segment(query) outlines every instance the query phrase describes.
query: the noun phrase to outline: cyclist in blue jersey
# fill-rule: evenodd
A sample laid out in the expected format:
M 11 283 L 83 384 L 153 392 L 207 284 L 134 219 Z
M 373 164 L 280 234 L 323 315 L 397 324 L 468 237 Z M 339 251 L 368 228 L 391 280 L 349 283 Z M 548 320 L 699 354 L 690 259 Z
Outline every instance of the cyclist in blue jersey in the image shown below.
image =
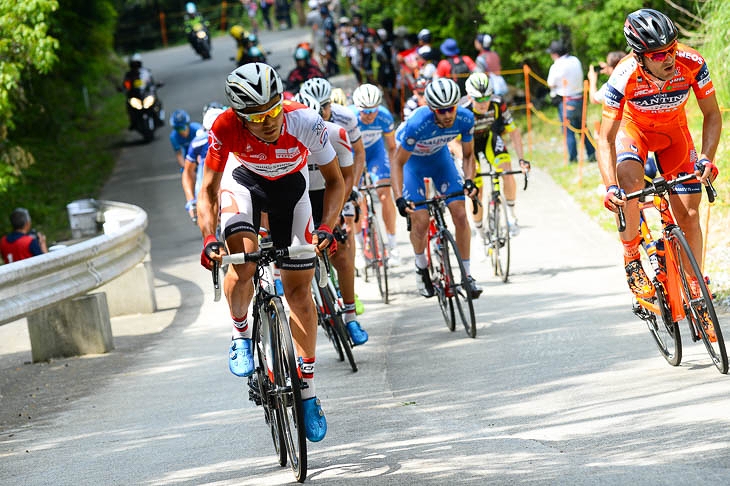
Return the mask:
M 414 250 L 419 292 L 426 297 L 433 297 L 434 290 L 427 267 L 427 257 L 425 253 L 429 220 L 428 212 L 425 207 L 414 208 L 412 201 L 426 199 L 424 177 L 432 178 L 436 192 L 443 194 L 455 192 L 462 188 L 465 194 L 473 198 L 479 193 L 472 179 L 475 173 L 475 166 L 473 146 L 474 114 L 469 110 L 458 105 L 461 95 L 458 85 L 450 78 L 437 78 L 424 89 L 427 106 L 419 107 L 398 129 L 396 135 L 398 146 L 391 166 L 392 188 L 398 210 L 403 217 L 410 215 L 411 221 L 410 239 Z M 464 262 L 472 297 L 477 299 L 482 291 L 471 275 L 470 264 L 470 228 L 465 209 L 464 196 L 457 196 L 446 201 L 454 223 L 456 244 Z M 447 147 L 447 142 L 461 135 L 464 179 L 460 174 Z
M 208 132 L 216 118 L 224 111 L 224 106 L 218 102 L 212 102 L 204 106 L 203 111 L 203 127 L 189 145 L 185 160 L 182 176 L 182 186 L 186 200 L 185 208 L 193 222 L 197 222 L 197 215 L 196 208 L 197 198 L 202 182 L 204 161 L 209 147 Z
M 198 122 L 191 122 L 190 117 L 186 111 L 179 109 L 173 112 L 170 119 L 170 124 L 172 128 L 169 138 L 179 166 L 182 172 L 185 164 L 185 158 L 190 144 L 195 137 L 197 133 L 202 127 Z
M 380 88 L 371 84 L 362 84 L 352 94 L 353 105 L 349 108 L 355 113 L 362 136 L 365 153 L 366 166 L 372 182 L 376 184 L 390 184 L 390 159 L 394 156 L 396 148 L 393 117 L 389 110 L 381 105 L 383 96 Z M 383 221 L 386 227 L 388 251 L 388 263 L 393 266 L 400 265 L 400 259 L 397 247 L 396 234 L 396 210 L 391 191 L 386 186 L 376 189 L 381 204 Z

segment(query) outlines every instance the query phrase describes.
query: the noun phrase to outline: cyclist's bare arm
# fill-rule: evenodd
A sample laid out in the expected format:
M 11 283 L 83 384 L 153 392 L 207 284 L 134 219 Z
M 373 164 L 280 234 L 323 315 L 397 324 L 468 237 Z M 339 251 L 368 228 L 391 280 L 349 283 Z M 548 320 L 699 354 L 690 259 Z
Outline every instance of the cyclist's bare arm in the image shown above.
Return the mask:
M 394 160 L 397 145 L 396 144 L 394 132 L 389 133 L 383 133 L 382 137 L 385 145 L 386 152 L 390 160 Z
M 185 195 L 186 201 L 189 201 L 195 199 L 194 189 L 196 176 L 197 165 L 186 159 L 184 169 L 182 173 L 182 187 Z
M 340 170 L 338 158 L 335 156 L 328 164 L 319 166 L 319 169 L 325 181 L 325 187 L 323 207 L 322 222 L 333 229 L 339 220 L 339 217 L 345 197 L 345 185 L 341 170 Z
M 357 142 L 352 142 L 353 154 L 353 178 L 355 181 L 359 181 L 365 169 L 366 162 L 364 145 L 361 138 L 356 141 Z M 346 187 L 352 187 L 351 185 Z
M 520 131 L 516 128 L 509 133 L 511 141 L 518 159 L 519 160 L 524 159 L 523 145 Z
M 472 140 L 468 142 L 461 141 L 461 145 L 463 165 L 463 170 L 465 179 L 473 179 L 475 175 L 474 144 Z
M 461 145 L 461 141 L 459 137 L 451 140 L 447 143 L 447 147 L 451 154 L 454 159 L 463 160 L 463 153 Z
M 403 169 L 405 165 L 410 157 L 412 152 L 405 149 L 401 146 L 398 146 L 391 162 L 391 187 L 394 199 L 402 198 L 403 173 Z
M 618 185 L 616 165 L 616 154 L 615 141 L 622 120 L 614 120 L 604 117 L 601 124 L 599 135 L 599 146 L 600 156 L 598 164 L 601 175 L 605 186 Z
M 340 167 L 341 172 L 343 177 L 345 190 L 344 193 L 343 207 L 345 202 L 346 203 L 350 196 L 350 192 L 351 188 L 355 185 L 354 173 L 353 166 L 349 166 L 345 167 Z
M 715 93 L 705 98 L 697 100 L 699 106 L 703 114 L 702 148 L 699 157 L 700 160 L 705 158 L 714 163 L 722 129 L 722 116 L 717 101 Z M 700 182 L 704 183 L 711 173 L 708 167 L 700 178 Z
M 215 235 L 218 222 L 218 193 L 223 173 L 214 171 L 205 166 L 204 171 L 203 180 L 198 200 L 198 224 L 204 240 L 209 236 Z M 213 258 L 220 262 L 220 256 Z

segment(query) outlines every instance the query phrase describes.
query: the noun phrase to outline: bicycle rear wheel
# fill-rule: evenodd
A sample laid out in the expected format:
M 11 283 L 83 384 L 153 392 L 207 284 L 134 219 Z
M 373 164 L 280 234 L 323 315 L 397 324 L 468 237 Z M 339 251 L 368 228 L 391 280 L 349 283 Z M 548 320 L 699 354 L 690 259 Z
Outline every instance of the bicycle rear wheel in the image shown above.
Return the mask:
M 506 203 L 501 195 L 490 207 L 491 214 L 489 218 L 489 239 L 492 249 L 492 263 L 494 270 L 494 275 L 501 277 L 502 281 L 506 283 L 509 277 L 510 257 L 510 239 L 507 208 Z
M 388 266 L 385 251 L 385 247 L 383 238 L 383 234 L 381 230 L 375 214 L 371 209 L 368 222 L 368 226 L 370 233 L 369 244 L 370 242 L 370 252 L 373 260 L 369 263 L 373 268 L 376 277 L 381 298 L 385 304 L 389 304 L 388 285 L 388 277 L 387 272 Z
M 455 312 L 453 301 L 453 295 L 449 294 L 450 290 L 447 282 L 453 281 L 453 275 L 449 275 L 442 248 L 441 238 L 437 234 L 432 236 L 429 242 L 429 271 L 441 312 L 448 329 L 453 332 L 455 331 L 455 325 L 456 321 Z
M 678 266 L 678 274 L 682 283 L 682 289 L 685 311 L 693 333 L 698 333 L 704 344 L 708 353 L 718 370 L 725 375 L 728 371 L 728 359 L 723 337 L 712 299 L 696 260 L 682 231 L 679 227 L 673 227 L 667 240 Z M 700 290 L 699 295 L 693 295 L 690 279 L 696 279 Z
M 347 359 L 353 372 L 359 371 L 352 352 L 352 343 L 341 313 L 341 310 L 337 304 L 335 296 L 332 295 L 331 289 L 329 285 L 320 289 L 320 294 L 322 298 L 326 316 L 326 321 L 325 326 L 329 327 L 336 336 Z
M 317 312 L 318 321 L 318 325 L 322 327 L 334 348 L 339 361 L 344 361 L 345 357 L 338 333 L 335 331 L 328 318 L 328 314 L 322 294 L 323 293 L 323 289 L 319 287 L 317 283 L 313 283 L 313 295 Z M 319 278 L 314 277 L 318 282 Z
M 681 338 L 677 322 L 673 321 L 671 311 L 668 306 L 665 294 L 662 286 L 655 281 L 656 297 L 656 303 L 661 311 L 661 322 L 657 319 L 657 315 L 649 311 L 644 311 L 646 315 L 644 319 L 657 346 L 661 354 L 670 365 L 675 366 L 680 364 L 682 357 L 682 351 Z
M 269 303 L 268 311 L 274 328 L 273 359 L 274 383 L 278 409 L 281 417 L 281 428 L 285 446 L 293 474 L 298 482 L 305 482 L 307 471 L 307 451 L 301 391 L 302 383 L 299 375 L 296 355 L 294 349 L 289 322 L 280 299 L 274 298 Z
M 444 229 L 441 236 L 442 240 L 442 250 L 445 267 L 445 273 L 448 277 L 448 286 L 451 290 L 457 312 L 455 313 L 460 319 L 466 331 L 467 335 L 473 339 L 476 335 L 476 322 L 472 295 L 467 279 L 468 275 L 457 247 L 453 236 L 448 230 Z

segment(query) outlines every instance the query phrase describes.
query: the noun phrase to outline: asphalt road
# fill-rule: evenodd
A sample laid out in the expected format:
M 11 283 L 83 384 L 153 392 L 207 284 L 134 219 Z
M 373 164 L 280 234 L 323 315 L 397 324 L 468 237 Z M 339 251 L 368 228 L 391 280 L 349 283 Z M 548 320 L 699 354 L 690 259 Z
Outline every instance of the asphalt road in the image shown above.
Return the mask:
M 461 329 L 451 334 L 444 325 L 435 300 L 416 296 L 410 245 L 401 220 L 398 238 L 405 263 L 391 275 L 392 305 L 380 304 L 375 285 L 358 281 L 358 291 L 367 308 L 361 319 L 371 341 L 355 350 L 360 371 L 354 374 L 337 360 L 321 332 L 317 364 L 317 389 L 327 415 L 329 431 L 323 443 L 309 444 L 309 482 L 315 484 L 439 485 L 464 484 L 671 485 L 730 482 L 730 380 L 716 371 L 700 344 L 686 343 L 683 364 L 673 369 L 659 356 L 644 325 L 632 315 L 615 235 L 606 233 L 584 215 L 565 192 L 540 170 L 538 154 L 529 189 L 519 194 L 518 214 L 524 230 L 513 242 L 512 279 L 507 285 L 492 277 L 474 239 L 473 272 L 486 290 L 477 303 L 478 336 L 470 340 Z M 198 264 L 201 236 L 185 215 L 178 173 L 165 133 L 150 145 L 141 145 L 131 132 L 102 198 L 133 203 L 147 210 L 159 312 L 113 319 L 116 350 L 108 354 L 30 365 L 21 322 L 0 327 L 0 360 L 3 419 L 0 431 L 0 485 L 262 485 L 292 483 L 290 470 L 278 467 L 261 411 L 248 402 L 245 382 L 228 373 L 226 360 L 230 331 L 226 305 L 213 302 L 209 276 Z M 159 92 L 169 113 L 179 106 L 197 117 L 204 102 L 223 99 L 223 80 L 232 67 L 233 40 L 216 39 L 212 61 L 199 61 L 187 45 L 144 55 L 145 63 L 166 86 Z M 274 62 L 291 67 L 290 51 L 305 31 L 260 35 Z

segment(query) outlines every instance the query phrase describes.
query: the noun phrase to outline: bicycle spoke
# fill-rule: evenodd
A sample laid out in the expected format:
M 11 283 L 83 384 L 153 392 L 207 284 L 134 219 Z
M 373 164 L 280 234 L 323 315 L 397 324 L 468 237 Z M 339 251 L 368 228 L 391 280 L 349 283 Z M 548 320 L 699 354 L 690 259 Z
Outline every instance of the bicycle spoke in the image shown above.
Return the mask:
M 455 312 L 453 302 L 453 296 L 446 293 L 451 291 L 448 282 L 450 278 L 445 267 L 448 263 L 444 257 L 441 243 L 439 236 L 434 236 L 430 241 L 430 250 L 429 273 L 431 276 L 441 312 L 448 329 L 453 332 L 455 329 Z
M 460 319 L 468 335 L 473 338 L 476 336 L 476 322 L 471 291 L 468 286 L 467 275 L 463 262 L 459 254 L 454 238 L 448 230 L 445 230 L 442 235 L 443 241 L 443 254 L 446 271 L 445 272 L 449 280 L 447 288 L 450 288 L 453 294 L 455 313 Z

